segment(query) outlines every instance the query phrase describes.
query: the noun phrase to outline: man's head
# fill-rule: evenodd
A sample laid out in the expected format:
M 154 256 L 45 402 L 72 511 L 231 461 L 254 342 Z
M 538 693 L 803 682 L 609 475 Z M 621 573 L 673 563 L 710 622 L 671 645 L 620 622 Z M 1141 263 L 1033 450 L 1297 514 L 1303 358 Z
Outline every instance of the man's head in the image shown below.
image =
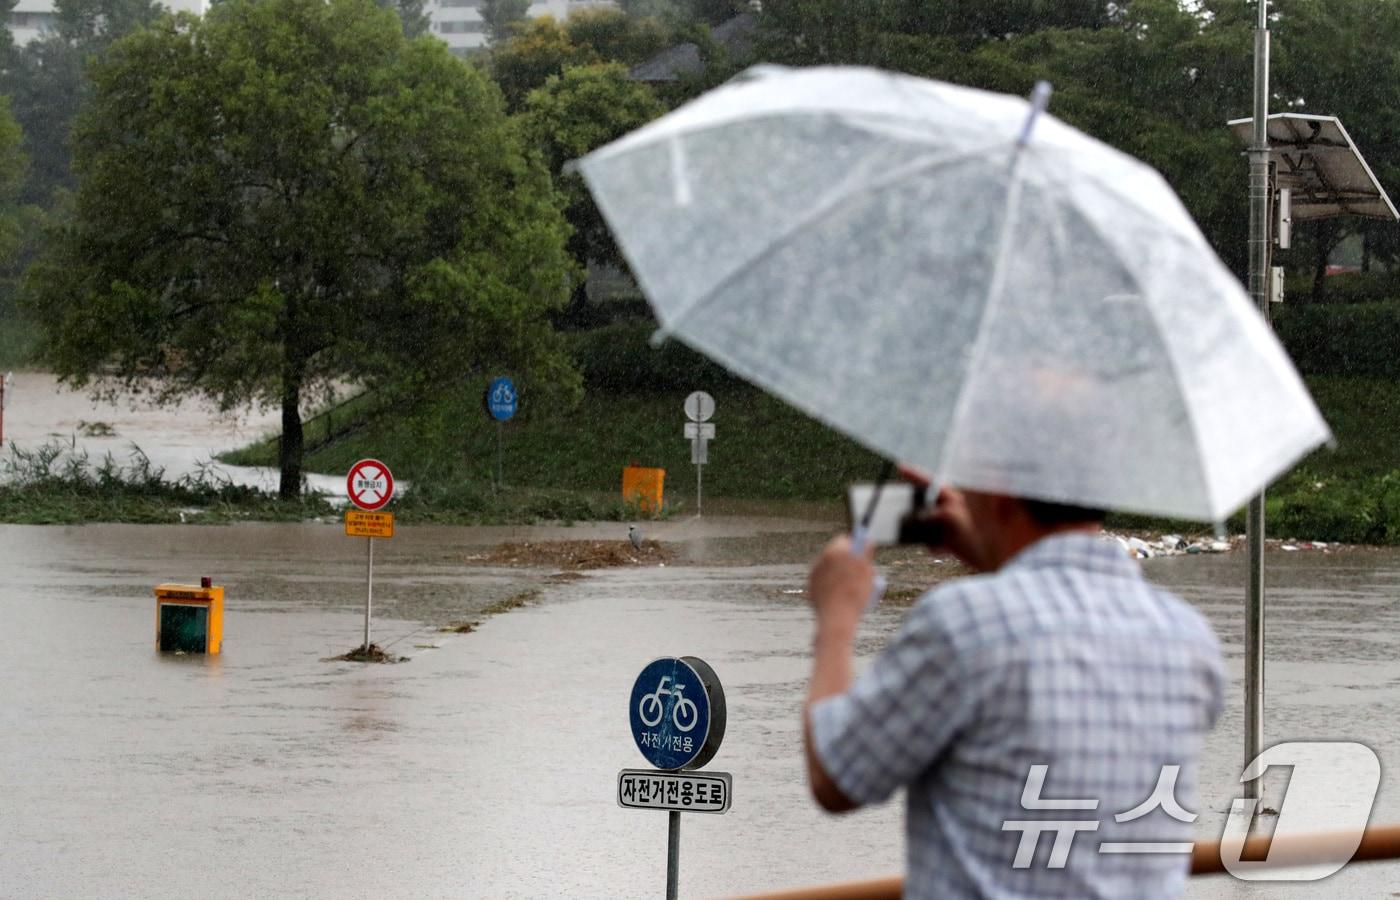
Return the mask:
M 965 562 L 979 571 L 995 571 L 1026 547 L 1051 534 L 1068 531 L 1097 532 L 1101 526 L 1106 512 L 1100 510 L 1005 495 L 945 488 L 939 494 L 938 507 L 948 533 L 948 545 Z

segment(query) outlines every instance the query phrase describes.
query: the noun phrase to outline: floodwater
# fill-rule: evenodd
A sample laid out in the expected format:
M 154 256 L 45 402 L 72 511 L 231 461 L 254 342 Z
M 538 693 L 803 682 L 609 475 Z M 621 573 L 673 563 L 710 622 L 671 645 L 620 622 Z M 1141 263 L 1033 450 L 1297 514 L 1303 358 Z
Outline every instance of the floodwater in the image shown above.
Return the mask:
M 54 375 L 37 372 L 16 372 L 4 414 L 3 440 L 30 450 L 54 441 L 86 454 L 94 464 L 110 455 L 117 464 L 128 465 L 137 449 L 172 480 L 202 471 L 212 478 L 266 490 L 276 490 L 279 472 L 274 468 L 231 466 L 213 461 L 214 455 L 243 446 L 280 431 L 280 413 L 275 407 L 219 414 L 205 402 L 190 397 L 170 406 L 155 406 L 142 402 L 96 400 L 86 392 L 63 390 Z M 343 478 L 312 474 L 306 476 L 309 487 L 337 496 L 344 494 Z
M 0 527 L 0 622 L 8 641 L 0 690 L 0 898 L 35 897 L 656 897 L 664 890 L 666 816 L 616 806 L 617 770 L 645 765 L 627 734 L 627 698 L 635 673 L 656 655 L 700 655 L 715 667 L 728 693 L 729 729 L 712 769 L 734 774 L 734 804 L 726 816 L 685 816 L 682 832 L 682 896 L 712 896 L 894 874 L 901 869 L 902 837 L 898 803 L 836 819 L 818 812 L 805 795 L 797 721 L 809 666 L 810 618 L 799 592 L 807 560 L 831 525 L 770 519 L 711 518 L 648 524 L 646 536 L 677 544 L 671 564 L 595 571 L 573 581 L 550 581 L 551 570 L 491 568 L 472 560 L 500 540 L 623 538 L 620 524 L 522 529 L 407 527 L 376 545 L 375 640 L 412 659 L 392 666 L 323 661 L 361 640 L 364 546 L 332 525 Z M 1270 554 L 1269 739 L 1356 739 L 1376 749 L 1386 770 L 1399 756 L 1400 553 L 1362 550 Z M 1229 707 L 1207 747 L 1199 834 L 1217 838 L 1241 768 L 1241 644 L 1244 559 L 1238 554 L 1147 561 L 1147 573 L 1199 605 L 1221 634 L 1233 670 Z M 228 588 L 224 654 L 215 658 L 163 656 L 153 651 L 153 584 L 204 576 Z M 1219 876 L 1192 885 L 1195 897 L 1394 896 L 1400 866 L 1359 863 L 1320 885 L 1250 885 Z M 438 634 L 435 626 L 473 618 L 488 604 L 530 587 L 542 592 L 535 603 L 484 620 L 473 634 Z M 889 603 L 872 613 L 860 650 L 871 654 L 896 625 L 903 610 Z M 1384 776 L 1372 822 L 1400 822 L 1400 795 Z

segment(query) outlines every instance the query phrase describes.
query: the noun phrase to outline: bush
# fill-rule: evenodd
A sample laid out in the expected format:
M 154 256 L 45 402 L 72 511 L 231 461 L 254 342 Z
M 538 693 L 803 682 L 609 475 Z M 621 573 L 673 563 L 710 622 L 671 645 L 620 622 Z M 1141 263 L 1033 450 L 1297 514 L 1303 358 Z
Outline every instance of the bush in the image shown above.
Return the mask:
M 1266 499 L 1267 529 L 1270 536 L 1364 544 L 1400 544 L 1400 470 L 1369 477 L 1322 479 L 1311 469 L 1299 468 L 1269 492 Z
M 1323 302 L 1327 304 L 1340 304 L 1377 303 L 1400 300 L 1400 273 L 1348 273 L 1329 276 L 1324 279 Z M 1286 289 L 1291 297 L 1310 298 L 1312 293 L 1313 275 L 1309 272 L 1306 276 L 1287 280 Z
M 575 360 L 584 379 L 586 390 L 612 394 L 647 394 L 687 392 L 702 384 L 708 390 L 739 386 L 743 383 L 720 366 L 674 339 L 668 340 L 656 349 L 649 344 L 656 327 L 648 322 L 626 322 L 575 334 L 573 347 Z
M 1400 378 L 1400 300 L 1380 303 L 1286 305 L 1275 313 L 1273 326 L 1302 374 L 1363 376 L 1393 379 Z

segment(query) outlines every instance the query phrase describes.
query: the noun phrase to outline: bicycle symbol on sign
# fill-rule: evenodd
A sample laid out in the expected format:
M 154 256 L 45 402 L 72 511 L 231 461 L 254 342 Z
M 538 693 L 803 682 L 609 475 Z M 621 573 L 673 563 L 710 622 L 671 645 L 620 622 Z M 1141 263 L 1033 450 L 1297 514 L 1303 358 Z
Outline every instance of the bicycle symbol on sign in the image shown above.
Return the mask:
M 681 732 L 690 732 L 698 723 L 698 709 L 695 703 L 682 695 L 684 685 L 673 683 L 669 689 L 666 684 L 673 681 L 670 676 L 663 676 L 654 692 L 644 695 L 639 704 L 638 711 L 643 724 L 649 727 L 657 725 L 663 717 L 664 706 L 660 697 L 673 694 L 677 699 L 671 713 L 675 725 Z
M 504 384 L 498 384 L 492 394 L 492 402 L 499 405 L 508 405 L 514 402 L 514 394 L 510 387 Z

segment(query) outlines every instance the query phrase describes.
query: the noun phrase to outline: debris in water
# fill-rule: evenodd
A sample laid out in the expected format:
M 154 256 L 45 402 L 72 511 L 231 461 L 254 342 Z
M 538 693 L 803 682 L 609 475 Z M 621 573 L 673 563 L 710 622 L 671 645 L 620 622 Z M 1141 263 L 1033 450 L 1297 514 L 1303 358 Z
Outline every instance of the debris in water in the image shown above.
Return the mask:
M 629 541 L 567 541 L 513 542 L 501 544 L 482 557 L 468 558 L 491 565 L 518 566 L 549 566 L 566 570 L 584 570 L 664 562 L 673 557 L 674 551 L 660 542 L 648 539 L 640 542 L 640 548 L 634 548 Z
M 408 661 L 410 657 L 398 656 L 388 652 L 377 644 L 371 643 L 367 648 L 362 645 L 342 655 L 326 658 L 321 661 L 337 661 L 379 663 L 389 664 Z

